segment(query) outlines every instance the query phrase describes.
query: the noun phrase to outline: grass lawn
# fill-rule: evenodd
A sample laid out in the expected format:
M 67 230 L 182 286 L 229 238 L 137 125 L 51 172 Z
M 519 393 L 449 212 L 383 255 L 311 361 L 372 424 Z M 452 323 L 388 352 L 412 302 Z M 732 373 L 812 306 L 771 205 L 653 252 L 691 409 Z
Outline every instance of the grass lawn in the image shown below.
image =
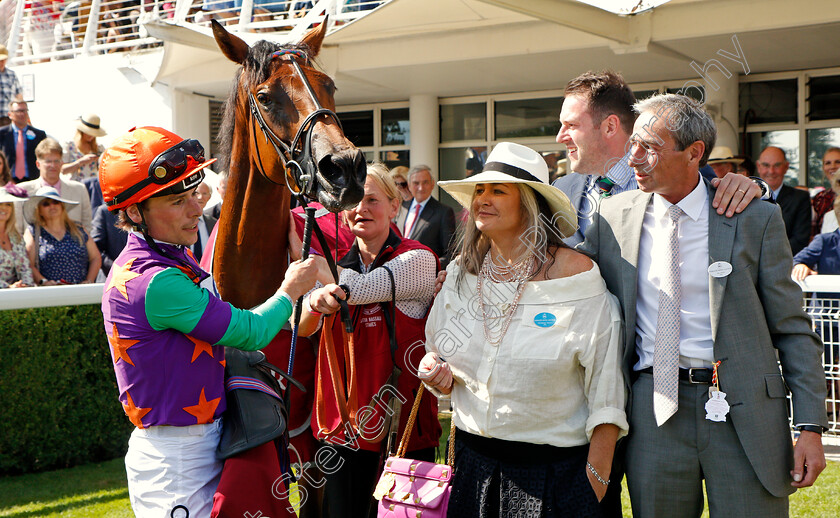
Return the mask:
M 0 517 L 27 518 L 36 517 L 109 518 L 132 517 L 126 486 L 123 458 L 111 461 L 46 473 L 0 478 Z M 829 462 L 827 468 L 820 477 L 815 487 L 799 491 L 791 497 L 791 517 L 836 518 L 840 513 L 840 462 Z M 623 494 L 624 516 L 631 516 L 630 506 L 625 486 Z M 445 437 L 448 433 L 449 420 L 442 420 Z

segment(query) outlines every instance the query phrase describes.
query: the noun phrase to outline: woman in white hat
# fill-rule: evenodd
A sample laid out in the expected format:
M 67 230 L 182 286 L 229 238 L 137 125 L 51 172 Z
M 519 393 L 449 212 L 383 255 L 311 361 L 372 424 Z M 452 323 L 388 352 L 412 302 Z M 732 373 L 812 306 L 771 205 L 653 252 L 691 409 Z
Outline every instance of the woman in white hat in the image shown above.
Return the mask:
M 608 292 L 597 266 L 590 259 L 562 244 L 562 238 L 575 232 L 577 217 L 564 193 L 548 184 L 548 167 L 538 152 L 519 144 L 501 143 L 492 150 L 481 173 L 464 180 L 438 183 L 470 212 L 460 243 L 460 258 L 449 265 L 446 280 L 431 309 L 426 328 L 426 354 L 417 373 L 434 392 L 451 394 L 456 428 L 455 468 L 448 516 L 513 516 L 520 517 L 601 516 L 616 514 L 616 509 L 600 505 L 609 485 L 613 454 L 617 439 L 627 433 L 628 425 L 625 413 L 626 390 L 621 370 L 619 343 L 622 325 L 617 300 Z
M 61 198 L 55 188 L 48 186 L 43 186 L 24 204 L 24 217 L 30 225 L 24 237 L 35 283 L 39 285 L 94 283 L 101 265 L 101 255 L 94 242 L 82 227 L 69 218 L 65 205 L 69 204 L 74 205 L 78 202 Z
M 76 122 L 76 130 L 73 140 L 67 142 L 64 147 L 65 151 L 63 157 L 64 163 L 61 170 L 61 175 L 69 175 L 72 180 L 81 181 L 87 178 L 97 176 L 99 167 L 99 157 L 104 151 L 104 147 L 96 142 L 97 137 L 105 136 L 107 132 L 100 126 L 100 116 L 90 113 L 80 117 Z
M 8 188 L 0 188 L 0 288 L 12 288 L 32 286 L 34 284 L 30 264 L 26 252 L 23 239 L 16 229 L 14 202 L 23 201 L 26 197 L 26 192 L 13 184 L 9 184 Z

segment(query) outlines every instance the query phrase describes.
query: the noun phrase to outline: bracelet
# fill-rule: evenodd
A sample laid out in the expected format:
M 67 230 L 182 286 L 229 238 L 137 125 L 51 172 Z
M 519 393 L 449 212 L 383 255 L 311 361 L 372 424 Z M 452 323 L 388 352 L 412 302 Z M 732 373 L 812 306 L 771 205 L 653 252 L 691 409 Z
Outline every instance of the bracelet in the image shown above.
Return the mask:
M 605 485 L 605 486 L 609 484 L 609 480 L 604 480 L 590 463 L 591 462 L 587 461 L 586 465 L 588 469 L 595 477 L 601 484 Z

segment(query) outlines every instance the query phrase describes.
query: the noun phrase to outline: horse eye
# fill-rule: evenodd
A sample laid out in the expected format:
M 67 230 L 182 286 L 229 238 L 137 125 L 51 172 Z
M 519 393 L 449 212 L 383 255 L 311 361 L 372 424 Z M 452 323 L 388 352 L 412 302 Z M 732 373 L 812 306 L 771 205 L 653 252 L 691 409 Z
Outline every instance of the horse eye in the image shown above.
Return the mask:
M 272 102 L 271 101 L 270 97 L 265 93 L 261 92 L 257 94 L 257 99 L 263 106 L 268 105 Z

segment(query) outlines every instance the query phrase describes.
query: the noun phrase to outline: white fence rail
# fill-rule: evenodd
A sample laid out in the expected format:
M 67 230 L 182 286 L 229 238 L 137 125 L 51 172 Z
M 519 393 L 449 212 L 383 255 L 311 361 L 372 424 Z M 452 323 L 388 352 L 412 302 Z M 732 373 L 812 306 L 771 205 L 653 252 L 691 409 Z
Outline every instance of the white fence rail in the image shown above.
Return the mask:
M 840 324 L 840 276 L 817 275 L 808 277 L 800 284 L 805 292 L 804 307 L 812 319 L 814 329 L 822 339 L 824 344 L 823 364 L 827 390 L 826 409 L 830 427 L 826 434 L 826 440 L 836 444 L 840 444 L 840 332 L 837 328 Z
M 70 58 L 76 56 L 144 49 L 159 46 L 161 41 L 149 35 L 143 24 L 156 21 L 182 25 L 188 24 L 209 25 L 211 19 L 215 19 L 234 31 L 261 32 L 289 32 L 300 26 L 300 33 L 327 13 L 338 26 L 363 16 L 388 0 L 324 0 L 310 1 L 288 0 L 36 0 L 29 2 L 18 0 L 0 0 L 0 41 L 9 49 L 11 65 Z

